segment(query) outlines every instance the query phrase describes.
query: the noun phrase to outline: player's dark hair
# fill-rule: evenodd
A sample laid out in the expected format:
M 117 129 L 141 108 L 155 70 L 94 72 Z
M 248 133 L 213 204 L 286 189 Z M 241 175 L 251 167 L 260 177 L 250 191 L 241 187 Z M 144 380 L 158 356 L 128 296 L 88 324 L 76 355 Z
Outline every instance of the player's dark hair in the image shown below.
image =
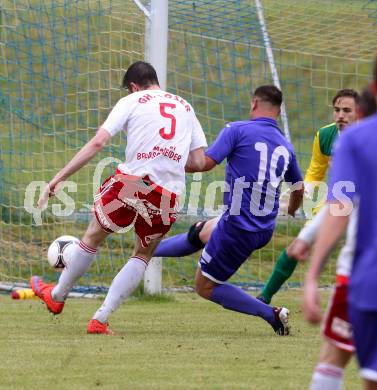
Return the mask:
M 356 104 L 359 104 L 360 97 L 357 91 L 356 91 L 352 89 L 342 89 L 337 92 L 332 101 L 332 105 L 334 106 L 336 102 L 339 98 L 346 97 L 348 97 L 353 98 Z
M 367 117 L 376 113 L 377 109 L 377 105 L 375 97 L 369 88 L 366 88 L 361 92 L 359 101 L 358 106 L 360 113 L 363 118 Z
M 146 62 L 141 61 L 137 61 L 131 65 L 127 70 L 123 78 L 122 84 L 122 88 L 130 89 L 131 82 L 135 83 L 143 88 L 147 88 L 152 85 L 159 85 L 157 74 L 153 66 Z
M 255 90 L 252 96 L 257 97 L 262 101 L 268 102 L 274 106 L 280 107 L 282 103 L 282 99 L 283 99 L 282 93 L 278 88 L 273 85 L 262 85 Z

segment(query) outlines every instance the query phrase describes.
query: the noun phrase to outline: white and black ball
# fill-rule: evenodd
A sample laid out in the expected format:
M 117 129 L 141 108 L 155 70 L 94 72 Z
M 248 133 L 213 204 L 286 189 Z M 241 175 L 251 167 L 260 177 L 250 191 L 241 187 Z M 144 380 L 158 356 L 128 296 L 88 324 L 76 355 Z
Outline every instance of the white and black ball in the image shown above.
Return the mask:
M 79 239 L 73 236 L 67 235 L 59 237 L 52 242 L 48 249 L 48 261 L 51 267 L 58 271 L 62 271 L 69 263 L 71 259 L 72 253 L 73 248 L 74 249 L 75 245 L 78 245 L 80 241 Z

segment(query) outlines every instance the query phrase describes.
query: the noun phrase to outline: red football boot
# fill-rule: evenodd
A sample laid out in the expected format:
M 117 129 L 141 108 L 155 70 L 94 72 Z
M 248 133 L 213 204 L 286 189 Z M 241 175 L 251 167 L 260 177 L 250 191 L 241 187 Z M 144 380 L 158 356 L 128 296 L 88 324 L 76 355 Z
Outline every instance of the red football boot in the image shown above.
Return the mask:
M 30 280 L 30 285 L 35 294 L 45 303 L 49 311 L 55 314 L 59 314 L 63 310 L 65 302 L 60 302 L 53 300 L 52 295 L 51 297 L 51 292 L 55 285 L 53 284 L 49 284 L 45 283 L 42 279 L 37 276 L 32 276 Z

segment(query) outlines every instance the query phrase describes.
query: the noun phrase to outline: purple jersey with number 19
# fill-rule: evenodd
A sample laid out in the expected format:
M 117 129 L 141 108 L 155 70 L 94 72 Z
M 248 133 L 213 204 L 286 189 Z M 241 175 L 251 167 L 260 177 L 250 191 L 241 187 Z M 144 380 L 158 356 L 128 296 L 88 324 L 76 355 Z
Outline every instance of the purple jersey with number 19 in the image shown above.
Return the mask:
M 280 185 L 283 180 L 292 183 L 302 182 L 302 175 L 297 163 L 293 147 L 282 134 L 275 119 L 260 117 L 260 118 L 230 123 L 222 130 L 213 145 L 206 151 L 206 155 L 219 164 L 227 157 L 225 181 L 229 187 L 224 195 L 224 202 L 227 209 L 222 217 L 230 223 L 241 229 L 253 232 L 273 229 L 279 206 Z

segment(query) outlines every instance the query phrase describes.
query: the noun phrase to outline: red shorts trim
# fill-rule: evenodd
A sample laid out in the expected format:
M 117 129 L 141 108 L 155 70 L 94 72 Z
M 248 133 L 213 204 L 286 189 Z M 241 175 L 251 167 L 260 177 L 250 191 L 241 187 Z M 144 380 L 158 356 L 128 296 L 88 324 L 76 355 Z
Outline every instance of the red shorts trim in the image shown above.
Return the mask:
M 122 230 L 134 228 L 141 241 L 145 248 L 151 240 L 163 237 L 170 229 L 176 218 L 176 194 L 170 192 L 152 182 L 148 176 L 140 177 L 124 174 L 117 171 L 118 173 L 106 179 L 100 188 L 94 199 L 94 211 L 98 222 L 104 230 L 110 233 Z
M 352 327 L 348 317 L 348 284 L 337 284 L 330 298 L 323 324 L 323 335 L 332 343 L 337 347 L 348 352 L 354 352 L 355 348 L 353 342 Z
M 349 281 L 349 277 L 345 275 L 336 275 L 336 284 L 348 285 Z

